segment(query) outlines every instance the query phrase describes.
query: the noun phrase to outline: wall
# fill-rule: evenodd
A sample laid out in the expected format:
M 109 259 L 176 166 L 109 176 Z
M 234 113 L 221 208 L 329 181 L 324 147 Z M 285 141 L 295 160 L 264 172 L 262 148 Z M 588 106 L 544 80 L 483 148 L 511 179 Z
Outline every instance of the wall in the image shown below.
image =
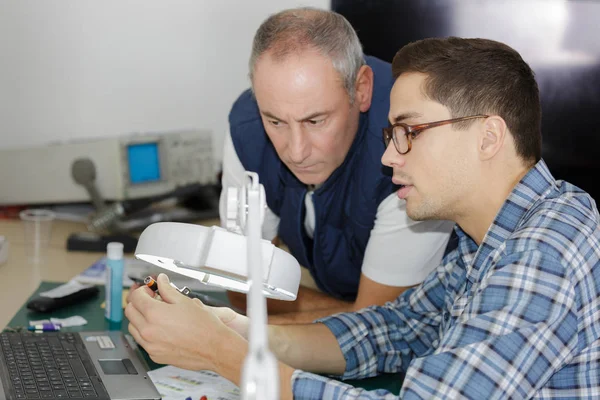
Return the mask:
M 44 144 L 58 141 L 115 136 L 136 132 L 157 132 L 193 128 L 212 128 L 215 141 L 215 157 L 220 161 L 223 133 L 227 128 L 227 114 L 230 106 L 240 92 L 248 87 L 247 66 L 254 31 L 269 14 L 283 9 L 303 5 L 329 9 L 329 0 L 260 0 L 244 1 L 222 0 L 103 0 L 22 0 L 16 1 L 0 0 L 0 149 Z

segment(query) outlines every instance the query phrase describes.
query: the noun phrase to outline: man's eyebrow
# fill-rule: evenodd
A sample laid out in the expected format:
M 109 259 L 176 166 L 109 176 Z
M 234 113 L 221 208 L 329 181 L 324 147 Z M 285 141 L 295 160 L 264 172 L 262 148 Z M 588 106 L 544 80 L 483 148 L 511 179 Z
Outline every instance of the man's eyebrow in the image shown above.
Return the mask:
M 401 122 L 404 120 L 411 118 L 417 118 L 422 116 L 422 114 L 415 112 L 408 112 L 410 113 L 405 113 L 397 115 L 394 119 L 393 121 L 396 122 Z
M 298 122 L 302 122 L 310 120 L 331 114 L 331 111 L 318 111 L 296 120 Z M 268 111 L 261 111 L 261 114 L 268 118 L 279 121 L 283 122 L 283 120 L 275 115 Z
M 261 111 L 261 114 L 268 118 L 273 119 L 278 121 L 282 121 L 281 119 L 277 117 L 273 114 L 268 111 Z
M 301 122 L 310 120 L 327 115 L 331 113 L 331 111 L 319 111 L 310 114 L 304 117 L 297 120 L 297 122 Z

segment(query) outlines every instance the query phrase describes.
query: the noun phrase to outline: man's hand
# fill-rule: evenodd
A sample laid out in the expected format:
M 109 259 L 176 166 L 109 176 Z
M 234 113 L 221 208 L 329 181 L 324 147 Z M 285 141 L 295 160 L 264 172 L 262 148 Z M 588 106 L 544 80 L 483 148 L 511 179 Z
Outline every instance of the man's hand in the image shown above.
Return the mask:
M 131 296 L 134 291 L 139 288 L 146 285 L 141 285 L 135 282 L 130 286 L 128 293 L 127 294 L 126 301 L 128 304 L 131 300 Z
M 226 307 L 215 307 L 205 306 L 208 308 L 221 320 L 221 322 L 247 340 L 248 336 L 249 321 L 248 317 L 242 315 L 237 313 L 231 309 Z
M 126 302 L 129 303 L 130 301 L 130 297 L 133 291 L 134 291 L 140 287 L 145 286 L 144 284 L 141 284 L 136 281 L 133 281 L 133 283 L 130 287 L 127 295 Z M 155 281 L 157 278 L 157 276 L 155 275 L 150 275 Z
M 221 318 L 216 315 L 213 308 L 205 306 L 197 299 L 191 299 L 183 295 L 169 284 L 168 276 L 160 274 L 157 279 L 160 295 L 160 300 L 148 287 L 142 287 L 131 292 L 125 314 L 130 321 L 129 330 L 133 337 L 148 353 L 154 362 L 173 365 L 186 369 L 194 370 L 207 369 L 215 371 L 230 379 L 239 380 L 239 369 L 246 352 L 246 341 L 232 330 L 237 328 L 244 333 L 243 319 L 226 311 L 220 311 Z M 239 358 L 237 368 L 221 369 L 222 364 L 234 357 Z M 225 321 L 235 328 L 230 329 L 223 321 Z
M 157 279 L 160 296 L 144 285 L 130 292 L 129 301 L 124 313 L 130 322 L 129 330 L 134 338 L 148 353 L 153 361 L 163 364 L 169 364 L 189 370 L 199 370 L 206 369 L 214 371 L 237 385 L 241 384 L 241 369 L 248 350 L 248 342 L 244 339 L 248 336 L 249 319 L 227 308 L 211 307 L 204 305 L 199 299 L 190 299 L 171 286 L 166 275 L 160 274 Z M 326 373 L 339 374 L 344 371 L 345 361 L 334 335 L 322 323 L 308 326 L 269 327 L 269 342 L 271 349 L 277 358 L 285 360 L 300 368 Z M 289 366 L 279 362 L 281 399 L 292 399 L 291 378 L 294 369 Z

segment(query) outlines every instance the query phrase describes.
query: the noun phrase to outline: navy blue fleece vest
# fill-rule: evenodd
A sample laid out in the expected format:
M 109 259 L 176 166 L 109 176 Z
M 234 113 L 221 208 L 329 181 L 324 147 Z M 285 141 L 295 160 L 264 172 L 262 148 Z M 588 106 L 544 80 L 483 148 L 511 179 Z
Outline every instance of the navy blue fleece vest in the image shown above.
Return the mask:
M 373 226 L 378 206 L 395 188 L 391 181 L 390 171 L 381 165 L 381 157 L 385 149 L 382 139 L 382 128 L 388 125 L 389 95 L 393 81 L 389 64 L 372 57 L 366 57 L 367 64 L 374 70 L 374 89 L 372 103 L 368 112 L 361 114 L 359 130 L 346 158 L 342 164 L 313 195 L 315 214 L 315 228 L 313 240 L 307 237 L 303 223 L 305 216 L 304 199 L 307 189 L 280 160 L 263 127 L 256 101 L 249 90 L 243 93 L 234 104 L 229 116 L 230 129 L 234 147 L 245 170 L 257 172 L 266 192 L 267 203 L 270 209 L 280 217 L 278 235 L 301 264 L 308 268 L 320 289 L 340 299 L 352 300 L 356 297 L 365 249 Z

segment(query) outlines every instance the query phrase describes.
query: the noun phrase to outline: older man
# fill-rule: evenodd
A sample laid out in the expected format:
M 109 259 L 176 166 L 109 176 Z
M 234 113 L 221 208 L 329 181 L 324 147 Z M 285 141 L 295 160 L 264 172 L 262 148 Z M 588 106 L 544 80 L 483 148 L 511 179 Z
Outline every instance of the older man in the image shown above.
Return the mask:
M 394 186 L 379 161 L 384 150 L 380 132 L 387 124 L 390 91 L 393 82 L 389 64 L 372 57 L 365 57 L 355 31 L 341 15 L 330 11 L 311 9 L 292 9 L 270 16 L 259 28 L 255 35 L 249 66 L 252 89 L 243 93 L 233 106 L 229 117 L 230 131 L 225 141 L 221 223 L 226 226 L 226 188 L 243 184 L 245 170 L 257 172 L 265 188 L 268 208 L 263 228 L 263 238 L 285 244 L 303 267 L 303 284 L 295 302 L 269 302 L 269 312 L 281 314 L 270 318 L 271 322 L 307 322 L 340 311 L 350 311 L 392 300 L 408 287 L 420 283 L 439 262 L 443 254 L 453 223 L 445 221 L 417 222 L 407 217 L 403 203 L 394 194 Z M 230 300 L 238 307 L 244 307 L 243 295 L 230 294 Z

